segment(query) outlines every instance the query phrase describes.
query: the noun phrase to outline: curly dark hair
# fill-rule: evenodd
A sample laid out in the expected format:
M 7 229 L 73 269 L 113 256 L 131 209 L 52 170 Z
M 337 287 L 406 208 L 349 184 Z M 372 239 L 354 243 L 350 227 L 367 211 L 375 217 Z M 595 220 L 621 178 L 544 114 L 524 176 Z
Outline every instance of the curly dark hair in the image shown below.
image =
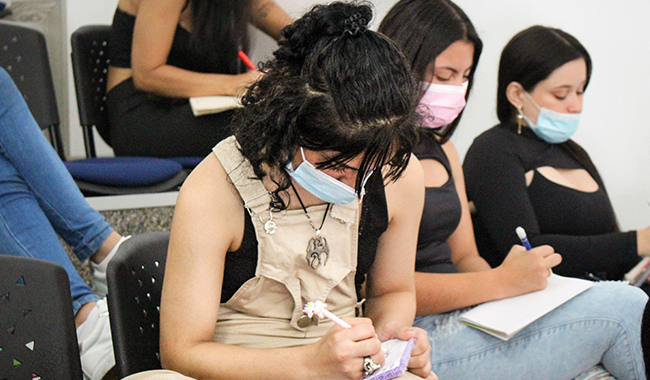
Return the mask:
M 279 48 L 274 53 L 274 58 L 261 65 L 265 76 L 249 88 L 242 101 L 244 107 L 234 116 L 233 127 L 242 155 L 250 161 L 257 176 L 263 179 L 267 174 L 265 168 L 284 168 L 293 158 L 299 146 L 316 151 L 333 151 L 338 153 L 326 161 L 318 164 L 319 169 L 341 167 L 357 156 L 364 154 L 357 177 L 356 190 L 360 192 L 364 176 L 377 167 L 388 165 L 386 176 L 390 181 L 398 178 L 408 163 L 411 150 L 417 142 L 416 119 L 417 85 L 410 73 L 408 64 L 398 48 L 385 36 L 367 29 L 372 13 L 371 5 L 364 2 L 335 2 L 328 5 L 317 5 L 301 18 L 283 29 Z M 280 178 L 272 178 L 278 186 L 275 195 L 289 187 L 291 182 L 287 170 L 280 170 Z

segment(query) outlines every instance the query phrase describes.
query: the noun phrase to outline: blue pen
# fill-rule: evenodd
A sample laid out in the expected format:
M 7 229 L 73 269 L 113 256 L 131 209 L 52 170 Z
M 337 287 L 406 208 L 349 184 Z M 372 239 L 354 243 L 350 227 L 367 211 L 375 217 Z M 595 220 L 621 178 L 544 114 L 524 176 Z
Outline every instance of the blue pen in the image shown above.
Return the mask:
M 532 249 L 532 248 L 527 238 L 527 236 L 525 230 L 521 227 L 517 227 L 516 230 L 515 230 L 522 244 L 526 249 L 528 251 Z M 553 272 L 551 268 L 548 268 L 549 274 L 549 275 L 553 275 Z
M 522 244 L 526 249 L 527 250 L 531 250 L 532 248 L 527 238 L 527 236 L 525 230 L 521 227 L 517 227 L 515 231 L 520 239 Z

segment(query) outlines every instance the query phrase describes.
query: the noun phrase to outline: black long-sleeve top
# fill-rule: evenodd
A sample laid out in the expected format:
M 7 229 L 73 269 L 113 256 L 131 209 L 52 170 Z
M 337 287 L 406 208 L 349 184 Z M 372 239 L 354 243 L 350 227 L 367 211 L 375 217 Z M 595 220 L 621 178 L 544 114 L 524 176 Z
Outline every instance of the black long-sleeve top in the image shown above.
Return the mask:
M 563 169 L 585 169 L 595 178 L 595 173 L 582 165 L 560 145 L 547 143 L 537 137 L 529 128 L 524 128 L 518 135 L 516 125 L 498 125 L 478 136 L 469 149 L 463 162 L 468 198 L 476 206 L 476 213 L 472 216 L 479 252 L 493 267 L 500 264 L 514 244 L 521 244 L 514 230 L 518 225 L 525 229 L 532 246 L 551 245 L 562 257 L 562 263 L 553 270 L 557 273 L 565 276 L 584 277 L 587 272 L 608 279 L 619 279 L 639 261 L 635 232 L 615 232 L 616 220 L 612 205 L 605 190 L 601 185 L 597 192 L 584 192 L 563 186 L 549 180 L 536 171 L 529 186 L 525 184 L 525 172 L 547 166 Z

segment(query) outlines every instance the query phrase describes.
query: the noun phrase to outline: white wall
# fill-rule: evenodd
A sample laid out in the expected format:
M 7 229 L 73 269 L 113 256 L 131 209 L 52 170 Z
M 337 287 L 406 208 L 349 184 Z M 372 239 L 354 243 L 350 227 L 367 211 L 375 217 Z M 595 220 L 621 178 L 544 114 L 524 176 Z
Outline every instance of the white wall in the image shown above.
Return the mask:
M 462 121 L 453 139 L 462 157 L 475 136 L 497 123 L 495 108 L 495 101 L 498 61 L 501 49 L 515 33 L 531 25 L 539 24 L 561 28 L 578 38 L 591 54 L 594 64 L 593 75 L 586 95 L 581 126 L 573 139 L 587 149 L 604 179 L 623 229 L 637 229 L 650 224 L 650 178 L 645 169 L 650 161 L 650 131 L 645 124 L 650 106 L 644 104 L 646 89 L 650 81 L 650 71 L 646 67 L 650 59 L 650 33 L 646 27 L 650 14 L 650 3 L 644 0 L 629 0 L 614 3 L 601 0 L 498 0 L 492 1 L 456 0 L 473 22 L 484 43 L 484 49 L 475 79 L 475 86 Z M 68 0 L 68 34 L 79 25 L 89 23 L 110 22 L 116 0 Z M 269 56 L 276 44 L 267 37 L 255 32 L 253 44 L 252 60 L 258 61 Z M 293 16 L 297 17 L 318 1 L 310 0 L 275 0 Z M 377 16 L 373 23 L 374 30 L 381 19 L 396 0 L 374 0 Z M 84 150 L 80 133 L 72 137 L 72 152 L 80 156 Z M 76 105 L 71 98 L 71 121 L 76 113 Z M 73 131 L 78 130 L 77 125 L 71 122 Z

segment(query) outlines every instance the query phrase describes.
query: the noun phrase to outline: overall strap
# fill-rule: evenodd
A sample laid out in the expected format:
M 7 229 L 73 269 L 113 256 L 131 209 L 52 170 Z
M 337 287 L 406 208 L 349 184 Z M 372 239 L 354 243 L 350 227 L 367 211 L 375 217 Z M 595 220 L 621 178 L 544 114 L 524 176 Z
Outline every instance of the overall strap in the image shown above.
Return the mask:
M 222 141 L 213 148 L 213 152 L 217 157 L 226 171 L 230 179 L 237 189 L 242 199 L 247 210 L 254 215 L 261 215 L 268 212 L 271 199 L 270 193 L 264 186 L 262 182 L 255 174 L 250 162 L 243 157 L 240 151 L 240 147 L 235 137 L 231 136 Z

